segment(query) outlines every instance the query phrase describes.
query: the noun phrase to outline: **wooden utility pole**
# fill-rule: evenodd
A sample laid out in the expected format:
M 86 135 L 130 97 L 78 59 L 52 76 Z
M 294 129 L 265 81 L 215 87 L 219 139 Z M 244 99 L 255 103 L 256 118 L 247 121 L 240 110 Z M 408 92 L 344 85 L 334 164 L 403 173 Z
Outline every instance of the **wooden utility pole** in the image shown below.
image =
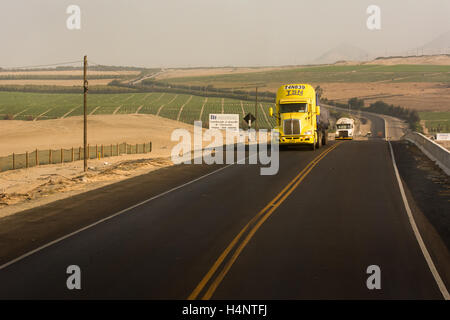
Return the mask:
M 256 85 L 255 96 L 255 120 L 254 122 L 255 126 L 255 130 L 258 131 L 257 113 L 258 96 L 258 88 Z
M 87 55 L 85 55 L 84 58 L 84 68 L 83 77 L 84 83 L 83 81 L 84 93 L 84 103 L 83 101 L 84 109 L 84 172 L 88 171 L 87 170 L 87 153 L 88 155 L 87 146 L 87 94 L 88 90 L 87 71 Z

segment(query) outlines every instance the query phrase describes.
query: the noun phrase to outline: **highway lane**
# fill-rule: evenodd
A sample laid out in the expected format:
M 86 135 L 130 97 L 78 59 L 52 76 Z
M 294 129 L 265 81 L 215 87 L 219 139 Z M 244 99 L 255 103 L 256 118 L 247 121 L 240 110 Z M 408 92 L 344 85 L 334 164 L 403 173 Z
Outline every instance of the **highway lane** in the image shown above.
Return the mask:
M 124 214 L 84 231 L 18 262 L 0 271 L 0 298 L 16 297 L 37 298 L 99 297 L 142 298 L 186 298 L 203 274 L 204 268 L 210 265 L 232 237 L 253 217 L 256 211 L 265 206 L 275 190 L 281 190 L 299 170 L 307 164 L 318 153 L 306 150 L 293 150 L 285 153 L 279 174 L 275 176 L 260 176 L 258 165 L 235 165 L 199 181 L 136 208 Z M 79 292 L 68 291 L 65 287 L 66 267 L 72 264 L 80 265 L 83 275 L 83 290 Z
M 367 139 L 371 140 L 378 139 L 386 137 L 385 133 L 390 130 L 385 127 L 390 124 L 385 122 L 383 117 L 374 114 L 369 112 L 363 112 L 359 110 L 350 110 L 342 108 L 329 105 L 324 105 L 324 107 L 330 110 L 339 111 L 352 114 L 355 118 L 366 118 L 370 120 L 371 126 L 371 130 L 372 135 Z M 355 138 L 361 138 L 360 136 Z
M 280 172 L 274 176 L 260 176 L 257 165 L 234 165 L 133 209 L 55 244 L 0 270 L 0 298 L 125 298 L 186 299 L 199 284 L 224 250 L 246 225 L 260 211 L 303 170 L 302 180 L 279 205 L 255 233 L 212 294 L 212 298 L 330 298 L 442 298 L 421 253 L 406 216 L 394 176 L 387 143 L 379 139 L 368 141 L 347 141 L 337 146 L 312 166 L 310 162 L 328 149 L 322 148 L 314 152 L 306 150 L 289 150 L 280 154 Z M 382 291 L 371 291 L 365 286 L 367 265 L 379 264 L 382 274 Z M 73 264 L 80 266 L 82 273 L 82 291 L 69 291 L 66 287 L 66 267 Z M 215 273 L 201 291 L 200 298 L 217 277 Z M 231 261 L 229 255 L 223 263 Z
M 213 295 L 213 299 L 410 299 L 438 299 L 442 298 L 411 229 L 395 180 L 386 143 L 380 141 L 344 143 L 320 162 L 313 174 L 307 178 L 279 208 L 277 213 L 260 228 Z M 367 290 L 366 279 L 370 276 L 365 272 L 369 265 L 378 265 L 381 270 L 381 290 Z
M 384 115 L 381 117 L 385 119 L 388 130 L 386 135 L 389 140 L 400 140 L 401 137 L 406 133 L 408 126 L 408 125 L 405 121 L 389 116 Z
M 357 117 L 364 117 L 369 119 L 372 123 L 372 132 L 373 138 L 377 138 L 377 134 L 381 132 L 381 137 L 386 138 L 389 140 L 398 140 L 406 133 L 408 125 L 403 120 L 393 117 L 385 115 L 380 114 L 376 114 L 357 110 L 350 110 L 329 105 L 325 105 L 326 108 L 337 110 L 344 112 L 348 112 Z

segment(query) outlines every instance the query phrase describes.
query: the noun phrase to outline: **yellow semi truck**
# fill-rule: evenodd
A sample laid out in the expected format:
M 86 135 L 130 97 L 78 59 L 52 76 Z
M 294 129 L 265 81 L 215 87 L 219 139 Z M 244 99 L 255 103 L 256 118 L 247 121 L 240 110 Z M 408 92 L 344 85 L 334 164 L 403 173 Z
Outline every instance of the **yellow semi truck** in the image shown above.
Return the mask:
M 275 114 L 273 108 L 268 109 L 271 117 L 275 116 L 277 124 L 275 130 L 279 132 L 279 141 L 280 147 L 292 145 L 307 145 L 313 150 L 327 143 L 327 130 L 329 126 L 329 112 L 325 109 L 321 110 L 319 103 L 319 99 L 313 87 L 308 84 L 288 84 L 280 87 L 277 92 L 276 99 L 276 107 Z

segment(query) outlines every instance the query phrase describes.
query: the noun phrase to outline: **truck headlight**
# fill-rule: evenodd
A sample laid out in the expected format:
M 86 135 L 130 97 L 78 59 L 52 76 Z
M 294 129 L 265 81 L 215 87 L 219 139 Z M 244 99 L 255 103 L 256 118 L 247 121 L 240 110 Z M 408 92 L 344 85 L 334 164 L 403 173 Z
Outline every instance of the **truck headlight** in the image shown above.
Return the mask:
M 306 135 L 311 135 L 312 133 L 312 131 L 310 130 L 306 131 L 303 133 Z

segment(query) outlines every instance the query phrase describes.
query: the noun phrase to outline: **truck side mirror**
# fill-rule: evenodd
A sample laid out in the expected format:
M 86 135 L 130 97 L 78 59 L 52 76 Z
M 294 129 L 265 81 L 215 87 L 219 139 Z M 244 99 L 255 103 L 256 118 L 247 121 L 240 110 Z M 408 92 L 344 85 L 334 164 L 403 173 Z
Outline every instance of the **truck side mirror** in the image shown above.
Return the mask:
M 273 117 L 273 109 L 271 106 L 269 109 L 269 113 L 270 117 Z
M 319 115 L 320 115 L 320 106 L 316 106 L 316 114 Z

